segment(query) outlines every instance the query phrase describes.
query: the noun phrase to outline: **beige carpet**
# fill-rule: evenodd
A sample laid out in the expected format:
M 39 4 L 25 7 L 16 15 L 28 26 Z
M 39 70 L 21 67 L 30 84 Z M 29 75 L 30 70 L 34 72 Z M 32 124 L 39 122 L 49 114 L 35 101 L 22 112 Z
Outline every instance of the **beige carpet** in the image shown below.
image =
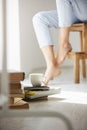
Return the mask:
M 49 83 L 49 86 L 61 87 L 61 92 L 62 93 L 51 96 L 49 96 L 48 100 L 43 100 L 30 102 L 29 100 L 30 107 L 29 111 L 36 110 L 38 111 L 41 110 L 53 111 L 61 113 L 69 119 L 73 126 L 73 129 L 76 130 L 87 130 L 87 78 L 86 80 L 82 80 L 81 78 L 81 83 L 79 84 L 74 84 L 73 81 L 72 69 L 64 69 L 62 75 L 59 77 L 58 77 Z M 64 121 L 63 123 L 60 119 L 54 118 L 26 118 L 22 117 L 24 118 L 8 118 L 0 119 L 0 130 L 37 130 L 67 130 L 66 125 L 65 127 Z M 24 82 L 28 82 L 27 80 Z M 68 75 L 67 73 L 68 71 Z

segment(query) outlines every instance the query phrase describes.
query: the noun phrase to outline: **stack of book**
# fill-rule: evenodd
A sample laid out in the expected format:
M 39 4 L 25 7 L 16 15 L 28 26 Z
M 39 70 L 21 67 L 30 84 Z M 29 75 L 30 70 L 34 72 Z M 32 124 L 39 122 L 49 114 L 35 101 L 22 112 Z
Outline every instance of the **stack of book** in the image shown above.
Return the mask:
M 10 94 L 18 94 L 22 93 L 21 84 L 20 82 L 24 80 L 25 76 L 25 73 L 23 72 L 9 72 L 9 86 Z
M 25 95 L 22 89 L 21 88 L 21 81 L 23 81 L 25 77 L 25 73 L 23 72 L 13 72 L 13 71 L 9 73 L 9 86 L 10 90 L 9 88 L 10 92 L 9 94 L 10 98 L 10 103 L 9 108 L 12 109 L 28 109 L 29 108 L 29 104 L 26 102 L 22 100 L 25 96 Z
M 40 98 L 44 99 L 44 97 L 47 97 L 51 95 L 58 94 L 59 94 L 61 90 L 62 89 L 58 87 L 54 88 L 56 87 L 41 86 L 37 87 L 29 86 L 24 86 L 25 98 L 28 99 L 33 100 L 38 99 L 42 99 Z
M 8 72 L 9 80 L 9 108 L 12 109 L 28 109 L 29 107 L 29 105 L 26 101 L 25 103 L 22 99 L 26 96 L 25 95 L 22 89 L 21 88 L 21 81 L 23 81 L 25 77 L 25 73 L 24 72 L 10 71 Z M 1 79 L 1 75 L 0 73 L 0 77 Z

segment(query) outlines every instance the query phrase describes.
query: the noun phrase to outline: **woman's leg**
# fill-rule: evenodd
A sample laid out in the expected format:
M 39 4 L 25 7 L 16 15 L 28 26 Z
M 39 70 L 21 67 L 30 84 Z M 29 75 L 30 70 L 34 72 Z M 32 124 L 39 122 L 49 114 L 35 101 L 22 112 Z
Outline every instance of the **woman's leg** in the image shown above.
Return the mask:
M 43 82 L 46 84 L 48 84 L 49 81 L 55 77 L 59 75 L 60 75 L 61 72 L 58 68 L 57 62 L 55 58 L 53 47 L 54 46 L 48 46 L 50 45 L 46 46 L 41 49 L 45 58 L 47 66 L 46 73 L 45 71 L 45 76 Z
M 53 46 L 54 46 L 51 36 L 50 32 L 50 28 L 54 27 L 57 28 L 58 28 L 58 23 L 57 12 L 55 11 L 44 11 L 46 12 L 41 12 L 35 15 L 33 19 L 33 23 L 36 34 L 40 47 L 45 58 L 46 63 L 47 67 L 45 74 L 45 83 L 46 85 L 49 81 L 50 80 L 54 77 L 60 74 L 60 70 L 57 68 L 57 64 L 54 54 Z
M 59 43 L 58 54 L 57 59 L 58 65 L 61 65 L 63 62 L 65 58 L 68 53 L 68 52 L 72 50 L 72 48 L 69 42 L 69 38 L 70 26 L 77 21 L 77 20 L 74 15 L 73 12 L 72 3 L 71 5 L 71 0 L 56 0 L 57 8 L 58 16 L 60 31 Z
M 71 45 L 69 41 L 69 37 L 70 27 L 62 27 L 61 29 L 60 27 L 60 31 L 59 44 L 57 57 L 57 61 L 58 65 L 61 65 L 64 61 L 67 55 L 72 49 Z

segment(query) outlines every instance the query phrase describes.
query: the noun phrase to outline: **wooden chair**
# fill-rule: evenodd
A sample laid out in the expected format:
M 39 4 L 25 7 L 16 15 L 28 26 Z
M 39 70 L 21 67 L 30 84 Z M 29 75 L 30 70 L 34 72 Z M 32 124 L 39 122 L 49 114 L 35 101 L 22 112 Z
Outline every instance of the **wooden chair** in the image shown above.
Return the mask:
M 87 23 L 82 23 L 80 24 L 73 24 L 71 27 L 70 31 L 72 32 L 73 31 L 81 33 L 80 34 L 80 38 L 81 42 L 80 47 L 81 45 L 81 51 L 79 52 L 70 52 L 67 56 L 67 58 L 72 59 L 73 59 L 74 63 L 74 81 L 75 83 L 79 83 L 80 81 L 80 69 L 81 69 L 82 69 L 82 74 L 83 78 L 86 78 L 86 66 L 87 52 Z M 80 61 L 81 59 L 82 66 L 80 67 Z

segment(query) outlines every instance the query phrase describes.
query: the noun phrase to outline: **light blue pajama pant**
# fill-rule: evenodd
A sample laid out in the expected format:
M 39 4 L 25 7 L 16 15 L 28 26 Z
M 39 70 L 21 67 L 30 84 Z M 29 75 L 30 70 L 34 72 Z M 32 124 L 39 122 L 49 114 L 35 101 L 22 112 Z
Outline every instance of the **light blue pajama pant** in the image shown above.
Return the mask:
M 50 32 L 50 28 L 55 27 L 53 28 L 64 27 L 68 27 L 75 23 L 87 22 L 87 0 L 56 0 L 57 10 L 46 11 L 42 11 L 36 14 L 33 18 L 33 24 L 36 35 L 39 45 L 41 48 L 48 45 L 53 45 L 53 43 Z

